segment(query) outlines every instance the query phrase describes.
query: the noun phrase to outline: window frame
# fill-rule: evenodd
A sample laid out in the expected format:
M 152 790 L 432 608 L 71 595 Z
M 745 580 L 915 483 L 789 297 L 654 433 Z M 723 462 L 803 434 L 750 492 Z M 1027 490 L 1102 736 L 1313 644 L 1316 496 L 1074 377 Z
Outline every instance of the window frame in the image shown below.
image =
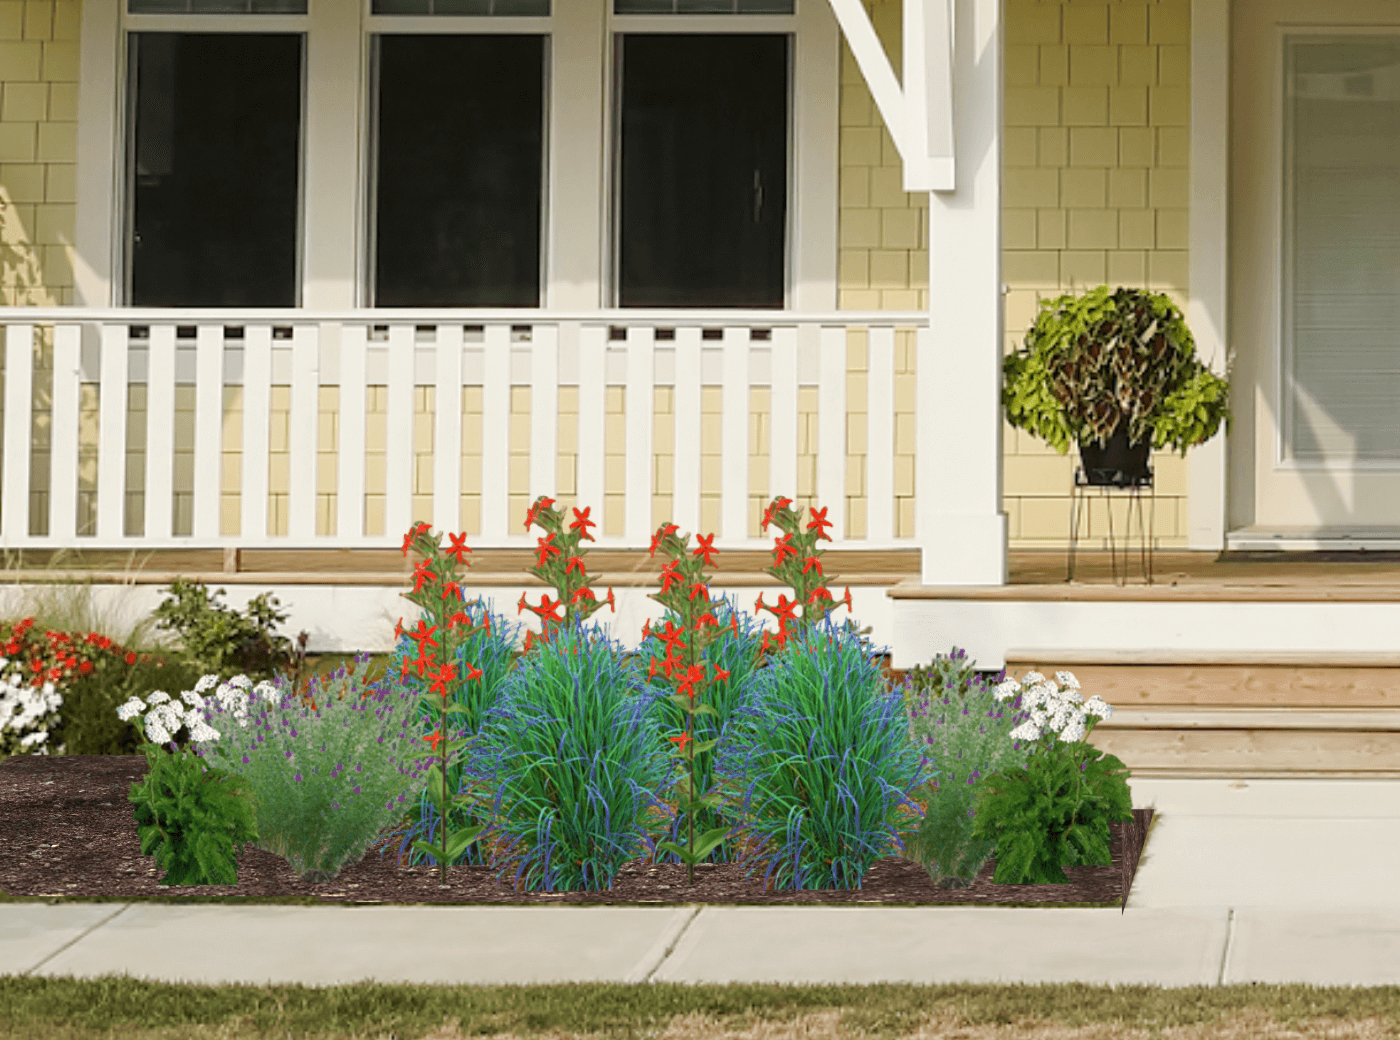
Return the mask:
M 374 34 L 543 33 L 547 37 L 542 216 L 542 309 L 575 311 L 610 309 L 616 299 L 613 192 L 616 42 L 620 32 L 790 33 L 786 287 L 784 312 L 830 313 L 837 305 L 840 35 L 828 0 L 797 0 L 793 15 L 613 15 L 611 0 L 553 0 L 551 16 L 371 15 L 370 1 L 308 0 L 308 14 L 128 14 L 120 0 L 112 5 L 86 5 L 82 19 L 78 143 L 78 245 L 77 297 L 88 306 L 123 306 L 126 271 L 127 36 L 134 31 L 301 33 L 304 47 L 299 199 L 298 308 L 321 311 L 368 307 L 370 288 L 371 48 Z M 347 89 L 313 92 L 312 85 L 329 74 Z M 580 105 L 598 114 L 591 124 L 579 118 Z M 556 174 L 571 169 L 569 185 Z

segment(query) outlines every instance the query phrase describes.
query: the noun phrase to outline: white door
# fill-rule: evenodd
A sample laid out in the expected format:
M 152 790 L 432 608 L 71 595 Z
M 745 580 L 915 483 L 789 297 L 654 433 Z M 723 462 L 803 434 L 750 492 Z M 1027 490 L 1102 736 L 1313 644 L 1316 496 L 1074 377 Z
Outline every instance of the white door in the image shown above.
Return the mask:
M 1234 0 L 1232 20 L 1233 52 L 1231 128 L 1231 344 L 1236 354 L 1237 416 L 1230 454 L 1232 526 L 1335 529 L 1400 525 L 1400 0 Z

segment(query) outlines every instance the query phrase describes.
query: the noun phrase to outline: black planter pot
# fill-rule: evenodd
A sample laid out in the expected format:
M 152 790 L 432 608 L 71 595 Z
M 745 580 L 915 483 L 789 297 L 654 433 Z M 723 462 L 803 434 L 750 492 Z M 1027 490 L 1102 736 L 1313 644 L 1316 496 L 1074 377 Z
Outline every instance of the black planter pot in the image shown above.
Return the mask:
M 1151 449 L 1151 436 L 1131 445 L 1128 441 L 1128 422 L 1123 420 L 1104 445 L 1094 442 L 1079 444 L 1084 483 L 1088 486 L 1113 487 L 1122 488 L 1144 486 L 1150 482 L 1151 473 L 1148 465 Z

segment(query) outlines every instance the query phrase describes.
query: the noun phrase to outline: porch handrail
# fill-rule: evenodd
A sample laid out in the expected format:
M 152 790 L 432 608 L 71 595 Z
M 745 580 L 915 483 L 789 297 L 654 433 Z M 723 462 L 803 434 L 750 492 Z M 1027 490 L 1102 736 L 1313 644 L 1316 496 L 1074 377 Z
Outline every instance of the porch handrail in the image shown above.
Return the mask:
M 422 324 L 528 322 L 628 325 L 672 325 L 785 327 L 799 325 L 928 326 L 928 311 L 870 311 L 800 312 L 787 310 L 689 309 L 602 309 L 585 311 L 532 308 L 506 309 L 450 308 L 352 308 L 337 310 L 313 310 L 294 308 L 94 308 L 74 307 L 0 307 L 0 324 L 117 323 L 125 324 L 162 323 L 198 324 L 203 323 L 292 325 L 330 323 Z

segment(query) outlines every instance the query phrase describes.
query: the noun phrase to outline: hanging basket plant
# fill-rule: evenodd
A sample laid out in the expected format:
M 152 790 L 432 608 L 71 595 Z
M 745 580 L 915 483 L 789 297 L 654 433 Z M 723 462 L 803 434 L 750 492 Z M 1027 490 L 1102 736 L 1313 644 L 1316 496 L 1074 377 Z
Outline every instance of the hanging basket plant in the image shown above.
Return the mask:
M 1229 431 L 1228 382 L 1197 360 L 1193 338 L 1180 311 L 1168 296 L 1136 289 L 1099 287 L 1079 296 L 1065 295 L 1041 303 L 1037 319 L 1027 334 L 1024 349 L 1004 358 L 1002 399 L 1008 424 L 1037 436 L 1065 455 L 1071 443 L 1105 446 L 1124 424 L 1128 442 L 1178 451 L 1184 458 L 1187 449 L 1211 439 L 1224 421 Z

